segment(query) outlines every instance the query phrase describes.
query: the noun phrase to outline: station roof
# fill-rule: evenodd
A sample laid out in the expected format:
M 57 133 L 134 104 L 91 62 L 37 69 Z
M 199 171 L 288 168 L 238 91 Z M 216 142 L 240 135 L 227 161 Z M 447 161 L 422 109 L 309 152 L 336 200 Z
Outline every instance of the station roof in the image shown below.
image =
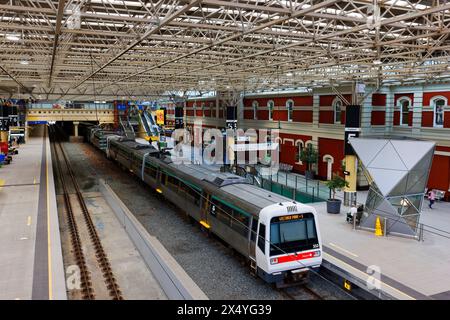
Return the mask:
M 208 91 L 241 91 L 252 92 L 263 89 L 298 88 L 337 85 L 358 81 L 368 84 L 388 84 L 418 81 L 447 81 L 450 77 L 449 59 L 450 45 L 450 4 L 445 1 L 372 0 L 326 1 L 306 0 L 250 0 L 234 1 L 212 0 L 21 0 L 0 0 L 0 57 L 0 95 L 27 97 L 32 95 L 37 99 L 91 100 L 149 98 L 169 93 L 193 90 Z

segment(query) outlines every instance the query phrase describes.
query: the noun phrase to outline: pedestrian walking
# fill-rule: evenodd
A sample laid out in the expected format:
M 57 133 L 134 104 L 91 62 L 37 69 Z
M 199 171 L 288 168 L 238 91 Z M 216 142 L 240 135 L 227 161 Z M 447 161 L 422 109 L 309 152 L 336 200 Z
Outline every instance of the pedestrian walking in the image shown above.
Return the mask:
M 433 209 L 432 207 L 435 201 L 436 194 L 435 193 L 432 189 L 428 194 L 429 204 L 429 208 L 432 209 Z

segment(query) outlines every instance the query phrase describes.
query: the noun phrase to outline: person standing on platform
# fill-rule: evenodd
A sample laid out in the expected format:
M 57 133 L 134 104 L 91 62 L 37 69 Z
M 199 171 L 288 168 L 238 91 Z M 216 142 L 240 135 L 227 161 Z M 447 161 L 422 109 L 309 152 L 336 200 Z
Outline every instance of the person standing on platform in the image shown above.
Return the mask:
M 436 195 L 434 191 L 432 189 L 428 194 L 429 204 L 429 208 L 432 209 L 433 209 L 432 206 L 434 204 Z
M 353 219 L 355 219 L 357 215 L 358 210 L 355 204 L 354 203 L 347 214 L 347 221 L 349 222 L 353 222 Z

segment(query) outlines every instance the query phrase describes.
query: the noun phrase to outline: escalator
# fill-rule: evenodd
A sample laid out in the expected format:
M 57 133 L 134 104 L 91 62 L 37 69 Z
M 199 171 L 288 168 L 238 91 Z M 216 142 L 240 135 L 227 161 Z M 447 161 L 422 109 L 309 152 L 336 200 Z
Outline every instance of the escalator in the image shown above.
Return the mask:
M 151 141 L 155 141 L 159 140 L 160 135 L 160 131 L 159 127 L 155 122 L 152 115 L 146 110 L 144 110 L 140 115 L 140 119 L 143 126 L 147 134 L 147 135 Z

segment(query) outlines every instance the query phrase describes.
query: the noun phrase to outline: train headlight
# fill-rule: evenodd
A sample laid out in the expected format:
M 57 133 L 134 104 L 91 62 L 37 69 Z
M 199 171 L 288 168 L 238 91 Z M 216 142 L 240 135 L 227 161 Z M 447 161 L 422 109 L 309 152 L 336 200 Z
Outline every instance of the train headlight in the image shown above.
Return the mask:
M 321 251 L 320 250 L 316 250 L 315 252 L 314 250 L 314 257 L 320 257 L 321 255 Z
M 278 264 L 278 258 L 272 258 L 271 257 L 270 262 L 271 265 Z

